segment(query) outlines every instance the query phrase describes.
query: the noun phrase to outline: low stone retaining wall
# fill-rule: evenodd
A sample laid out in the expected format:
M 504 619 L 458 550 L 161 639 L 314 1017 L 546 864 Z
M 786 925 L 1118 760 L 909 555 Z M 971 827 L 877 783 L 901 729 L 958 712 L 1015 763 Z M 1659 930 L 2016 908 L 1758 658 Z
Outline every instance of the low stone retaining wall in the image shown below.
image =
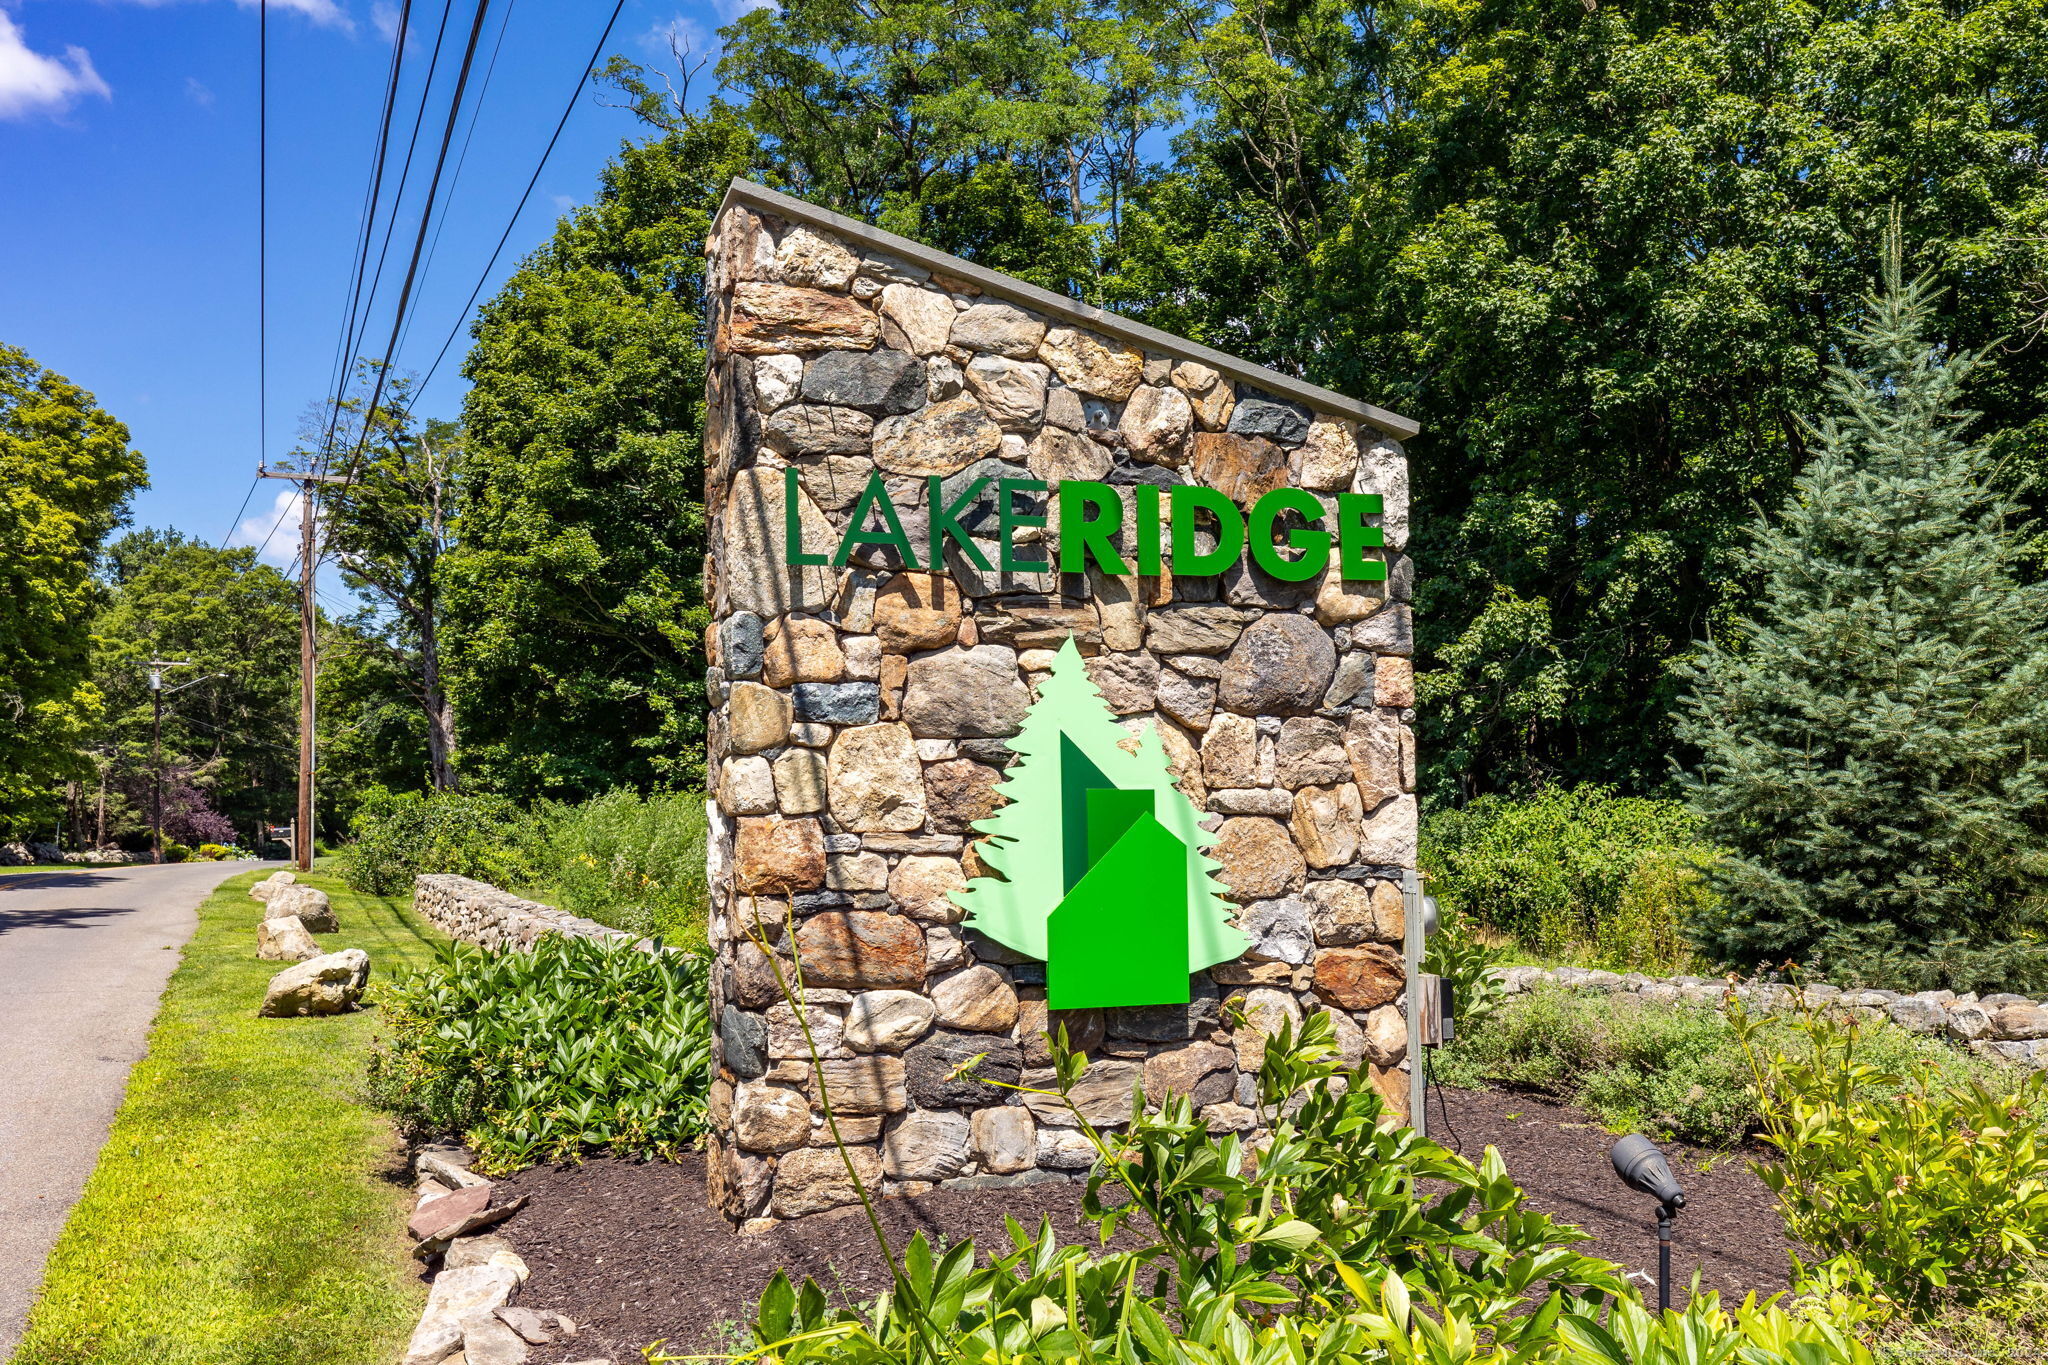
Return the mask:
M 519 898 L 486 883 L 450 874 L 422 874 L 416 877 L 414 907 L 434 925 L 458 941 L 487 948 L 510 946 L 527 948 L 545 934 L 559 934 L 570 937 L 633 937 L 592 920 L 578 917 L 546 905 Z
M 1942 991 L 1907 993 L 1886 990 L 1844 989 L 1822 983 L 1800 986 L 1768 981 L 1733 981 L 1695 976 L 1656 978 L 1645 975 L 1568 967 L 1552 969 L 1526 966 L 1496 969 L 1491 973 L 1511 996 L 1548 984 L 1612 994 L 1633 994 L 1650 1001 L 1718 1006 L 1730 995 L 1755 1009 L 1786 1009 L 1794 1006 L 1847 1008 L 1868 1019 L 1884 1018 L 1912 1032 L 1943 1037 L 1981 1055 L 2048 1070 L 2048 998 L 2001 992 L 1983 996 Z
M 103 865 L 150 860 L 147 853 L 133 853 L 111 847 L 68 853 L 53 845 L 35 842 L 23 843 L 0 843 L 0 867 L 34 866 L 44 864 Z

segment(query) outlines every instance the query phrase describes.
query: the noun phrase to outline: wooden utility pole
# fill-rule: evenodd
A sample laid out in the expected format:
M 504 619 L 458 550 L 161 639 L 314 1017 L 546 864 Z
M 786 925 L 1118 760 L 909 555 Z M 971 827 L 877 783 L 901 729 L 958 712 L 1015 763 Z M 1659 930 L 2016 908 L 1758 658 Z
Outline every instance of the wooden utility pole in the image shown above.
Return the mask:
M 314 692 L 316 672 L 314 628 L 315 624 L 316 515 L 312 490 L 316 484 L 345 482 L 343 476 L 307 472 L 275 471 L 259 466 L 259 478 L 290 480 L 298 484 L 301 500 L 300 557 L 301 692 L 299 734 L 299 760 L 296 835 L 293 846 L 295 866 L 301 871 L 311 870 L 314 821 Z
M 163 673 L 168 668 L 190 666 L 190 661 L 153 659 L 147 663 L 153 715 L 152 760 L 153 798 L 152 805 L 152 849 L 154 861 L 161 864 L 163 860 L 163 770 L 161 756 L 161 728 L 164 690 Z

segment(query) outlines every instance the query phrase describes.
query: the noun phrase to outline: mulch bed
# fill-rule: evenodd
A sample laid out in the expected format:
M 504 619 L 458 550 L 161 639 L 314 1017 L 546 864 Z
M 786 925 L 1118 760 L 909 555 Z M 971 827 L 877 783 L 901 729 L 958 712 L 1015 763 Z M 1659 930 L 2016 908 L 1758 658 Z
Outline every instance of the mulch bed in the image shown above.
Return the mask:
M 595 1160 L 573 1168 L 534 1168 L 502 1182 L 513 1192 L 530 1195 L 530 1204 L 505 1228 L 533 1272 L 520 1301 L 567 1314 L 585 1327 L 573 1341 L 535 1349 L 535 1365 L 608 1355 L 619 1361 L 638 1360 L 640 1346 L 665 1338 L 669 1352 L 732 1351 L 742 1343 L 761 1291 L 779 1268 L 799 1284 L 806 1275 L 853 1303 L 885 1289 L 889 1274 L 858 1207 L 805 1218 L 756 1236 L 738 1237 L 706 1204 L 703 1161 L 694 1157 L 672 1164 Z M 1652 1276 L 1656 1265 L 1653 1206 L 1614 1178 L 1606 1153 L 1614 1139 L 1582 1112 L 1527 1095 L 1445 1089 L 1430 1096 L 1431 1134 L 1476 1159 L 1487 1143 L 1496 1146 L 1533 1206 L 1593 1234 L 1584 1250 Z M 1673 1258 L 1678 1300 L 1696 1267 L 1705 1286 L 1737 1299 L 1750 1289 L 1766 1295 L 1787 1288 L 1786 1241 L 1769 1193 L 1739 1154 L 1710 1154 L 1665 1144 L 1690 1200 L 1679 1221 Z M 891 1243 L 900 1247 L 918 1230 L 941 1246 L 972 1238 L 982 1245 L 1007 1248 L 1005 1214 L 1034 1230 L 1043 1215 L 1069 1240 L 1092 1240 L 1093 1227 L 1077 1224 L 1080 1186 L 1053 1184 L 883 1200 L 877 1205 Z

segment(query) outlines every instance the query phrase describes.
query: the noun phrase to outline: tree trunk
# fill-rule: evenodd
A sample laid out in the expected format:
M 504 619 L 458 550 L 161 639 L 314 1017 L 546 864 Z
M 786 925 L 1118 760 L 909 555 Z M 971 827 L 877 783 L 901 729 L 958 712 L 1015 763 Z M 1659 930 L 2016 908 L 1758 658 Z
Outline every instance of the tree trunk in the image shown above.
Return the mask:
M 439 663 L 437 627 L 433 612 L 424 613 L 420 625 L 420 660 L 422 680 L 422 703 L 427 725 L 431 786 L 438 791 L 452 791 L 458 788 L 458 777 L 455 766 L 456 719 L 454 706 L 443 685 Z

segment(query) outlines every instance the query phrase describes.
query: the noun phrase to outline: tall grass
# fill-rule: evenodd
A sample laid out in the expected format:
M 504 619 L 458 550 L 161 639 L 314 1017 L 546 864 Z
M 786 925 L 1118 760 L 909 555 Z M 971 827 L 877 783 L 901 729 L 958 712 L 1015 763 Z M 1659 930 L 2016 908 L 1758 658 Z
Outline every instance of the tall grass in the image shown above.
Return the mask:
M 707 895 L 706 818 L 702 796 L 691 792 L 644 796 L 622 789 L 580 805 L 550 805 L 537 812 L 538 847 L 533 855 L 543 898 L 566 910 L 630 932 L 658 935 L 677 946 L 700 947 L 705 943 Z
M 701 795 L 690 793 L 641 794 L 624 788 L 580 804 L 542 802 L 527 810 L 499 795 L 462 793 L 388 795 L 366 802 L 352 823 L 353 840 L 338 855 L 338 866 L 353 889 L 381 895 L 407 894 L 419 873 L 451 873 L 487 882 L 632 933 L 659 936 L 677 946 L 703 947 L 706 922 L 706 818 Z
M 1436 813 L 1424 824 L 1420 856 L 1432 892 L 1450 910 L 1511 938 L 1538 955 L 1580 959 L 1617 969 L 1669 974 L 1693 965 L 1685 926 L 1711 905 L 1701 870 L 1717 853 L 1699 837 L 1699 820 L 1680 802 L 1616 796 L 1608 787 L 1548 787 L 1527 798 L 1483 797 L 1460 809 Z

